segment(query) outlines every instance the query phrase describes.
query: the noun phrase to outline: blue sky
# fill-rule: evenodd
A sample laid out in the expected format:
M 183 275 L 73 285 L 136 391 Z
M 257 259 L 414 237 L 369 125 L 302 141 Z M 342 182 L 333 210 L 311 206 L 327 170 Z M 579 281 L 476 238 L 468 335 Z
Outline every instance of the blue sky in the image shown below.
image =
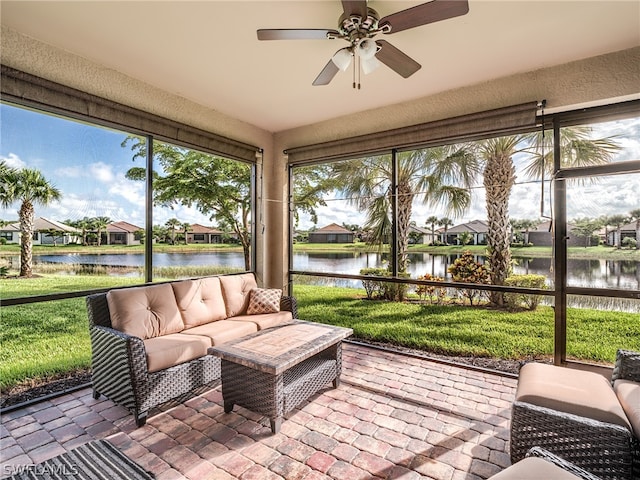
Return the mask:
M 0 104 L 0 159 L 5 160 L 10 166 L 36 168 L 64 194 L 62 200 L 47 207 L 36 206 L 36 215 L 60 221 L 80 219 L 84 217 L 106 216 L 115 221 L 126 221 L 139 226 L 144 226 L 144 184 L 125 179 L 125 172 L 133 166 L 144 166 L 141 160 L 132 161 L 132 150 L 121 146 L 126 134 L 3 104 Z M 604 214 L 625 213 L 640 207 L 640 174 L 604 177 L 594 184 L 576 185 L 568 187 L 569 218 L 594 217 Z M 640 159 L 640 118 L 620 122 L 613 122 L 598 127 L 596 135 L 605 136 L 615 134 L 622 135 L 619 140 L 624 148 L 616 161 Z M 540 218 L 540 183 L 523 183 L 514 187 L 510 202 L 510 215 L 514 218 Z M 320 208 L 318 228 L 331 223 L 364 223 L 364 215 L 355 211 L 342 200 Z M 176 206 L 174 210 L 163 208 L 154 208 L 154 224 L 163 224 L 170 218 L 207 225 L 214 224 L 193 208 Z M 475 189 L 473 205 L 464 217 L 453 220 L 457 223 L 486 218 L 483 189 Z M 446 212 L 415 205 L 413 219 L 421 226 L 429 215 L 445 216 Z M 16 220 L 18 204 L 0 210 L 0 220 Z M 308 228 L 313 225 L 303 214 L 298 228 Z M 548 192 L 545 213 L 550 214 Z M 520 172 L 518 181 L 526 180 Z

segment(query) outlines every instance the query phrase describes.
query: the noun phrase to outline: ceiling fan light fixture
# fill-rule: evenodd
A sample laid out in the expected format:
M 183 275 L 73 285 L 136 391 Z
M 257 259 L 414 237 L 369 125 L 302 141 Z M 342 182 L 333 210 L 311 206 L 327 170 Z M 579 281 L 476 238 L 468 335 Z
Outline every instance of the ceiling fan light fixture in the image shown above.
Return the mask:
M 342 48 L 335 53 L 331 60 L 341 71 L 346 71 L 351 63 L 352 59 L 352 54 L 349 48 Z
M 361 67 L 364 74 L 367 75 L 372 72 L 376 70 L 377 68 L 381 66 L 381 62 L 374 56 L 372 58 L 366 59 L 362 58 L 361 61 Z
M 373 58 L 377 52 L 378 48 L 376 41 L 370 38 L 366 38 L 359 42 L 357 46 L 358 56 L 363 60 L 368 60 Z

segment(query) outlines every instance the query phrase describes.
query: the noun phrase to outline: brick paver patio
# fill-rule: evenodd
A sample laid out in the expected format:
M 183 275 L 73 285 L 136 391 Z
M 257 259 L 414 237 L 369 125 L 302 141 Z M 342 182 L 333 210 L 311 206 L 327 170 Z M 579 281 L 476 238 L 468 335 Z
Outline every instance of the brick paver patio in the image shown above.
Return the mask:
M 240 479 L 244 480 L 295 479 L 403 479 L 472 480 L 485 479 L 509 465 L 508 447 L 510 410 L 516 387 L 516 379 L 436 363 L 426 360 L 345 343 L 342 383 L 338 389 L 327 388 L 289 414 L 279 434 L 273 435 L 265 418 L 237 406 L 231 414 L 224 414 L 220 387 L 149 418 L 145 427 L 136 428 L 131 415 L 104 398 L 95 401 L 89 388 L 4 414 L 1 426 L 2 478 L 21 466 L 38 463 L 91 440 L 105 438 L 159 479 Z

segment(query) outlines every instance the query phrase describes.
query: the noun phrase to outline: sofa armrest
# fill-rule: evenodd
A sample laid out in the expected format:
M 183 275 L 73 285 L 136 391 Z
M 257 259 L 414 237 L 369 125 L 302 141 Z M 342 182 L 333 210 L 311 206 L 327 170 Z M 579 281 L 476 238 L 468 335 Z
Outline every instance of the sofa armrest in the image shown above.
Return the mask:
M 291 296 L 287 296 L 283 295 L 281 299 L 280 309 L 284 311 L 290 311 L 294 319 L 298 319 L 297 301 L 295 297 Z
M 119 401 L 129 408 L 133 408 L 133 402 L 140 385 L 148 383 L 147 364 L 144 344 L 141 339 L 108 327 L 98 326 L 91 326 L 90 331 L 92 354 L 92 380 L 94 392 L 102 393 L 115 401 Z
M 640 382 L 640 352 L 631 351 L 629 350 L 618 350 L 611 381 L 612 385 L 616 380 L 621 379 L 628 380 L 636 382 Z
M 540 447 L 537 446 L 532 448 L 526 453 L 526 457 L 534 457 L 541 458 L 584 480 L 601 480 L 601 478 L 592 474 L 589 472 L 571 463 Z

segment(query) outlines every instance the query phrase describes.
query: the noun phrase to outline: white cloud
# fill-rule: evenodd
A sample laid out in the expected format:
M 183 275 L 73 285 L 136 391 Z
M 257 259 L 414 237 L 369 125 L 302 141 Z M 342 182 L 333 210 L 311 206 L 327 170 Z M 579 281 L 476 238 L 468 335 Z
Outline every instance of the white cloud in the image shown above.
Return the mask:
M 4 161 L 8 167 L 19 169 L 24 168 L 28 165 L 17 155 L 10 152 L 8 156 L 0 155 L 0 161 Z

